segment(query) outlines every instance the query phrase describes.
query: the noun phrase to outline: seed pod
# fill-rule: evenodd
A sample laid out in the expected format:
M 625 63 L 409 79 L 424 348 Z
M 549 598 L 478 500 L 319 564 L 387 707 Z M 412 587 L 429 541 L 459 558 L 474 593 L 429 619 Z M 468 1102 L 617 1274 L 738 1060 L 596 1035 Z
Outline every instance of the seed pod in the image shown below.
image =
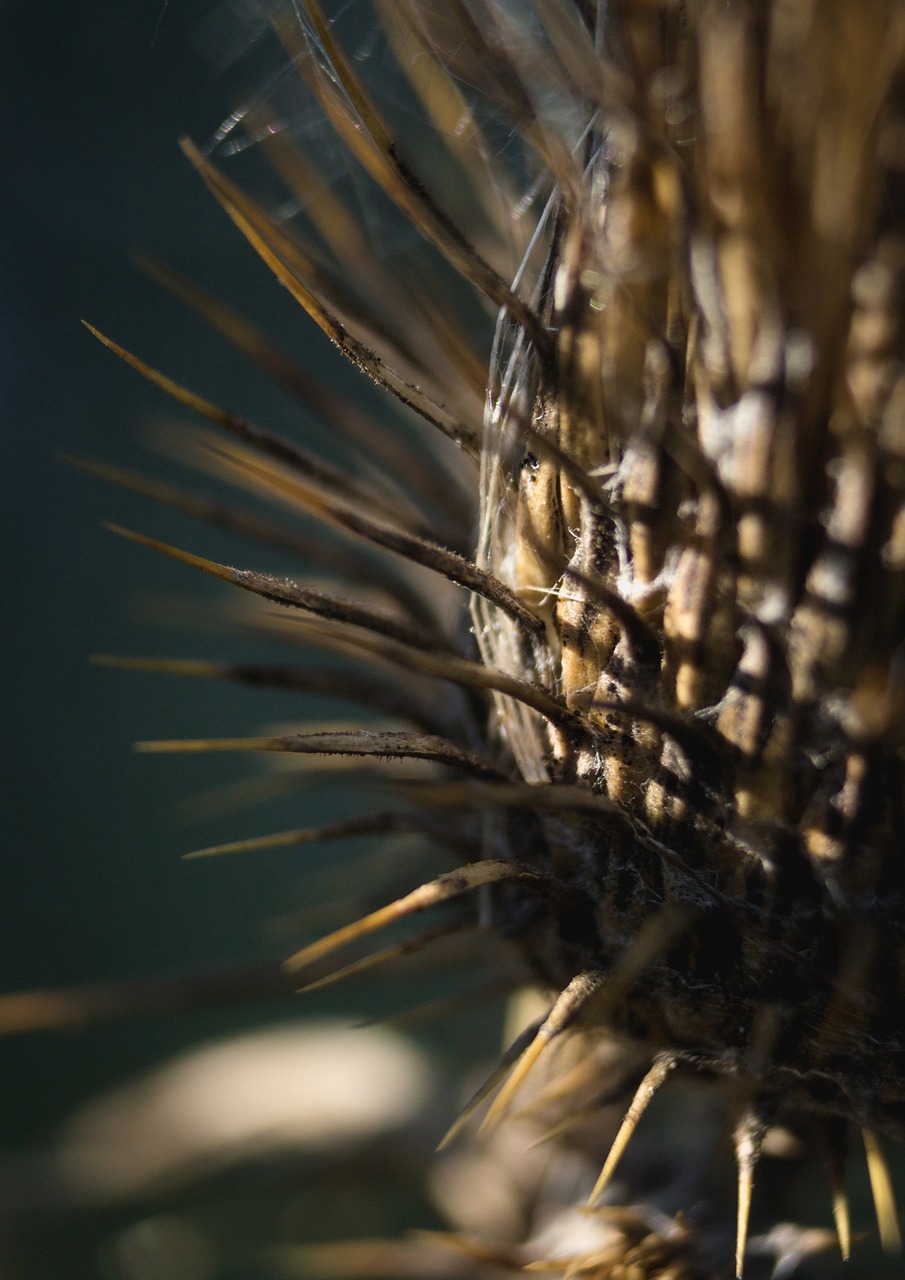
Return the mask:
M 845 1133 L 862 1130 L 884 1246 L 899 1236 L 879 1135 L 901 1139 L 905 1112 L 902 809 L 903 510 L 902 278 L 905 214 L 901 177 L 905 16 L 899 4 L 680 3 L 462 0 L 377 6 L 412 92 L 429 105 L 436 143 L 461 180 L 456 217 L 419 171 L 315 0 L 278 10 L 275 26 L 304 84 L 360 167 L 446 265 L 499 317 L 481 385 L 474 351 L 434 293 L 380 265 L 340 208 L 302 244 L 191 143 L 185 152 L 238 228 L 339 350 L 423 420 L 410 477 L 378 463 L 373 478 L 344 479 L 173 383 L 168 389 L 258 453 L 221 448 L 218 465 L 374 549 L 436 572 L 438 587 L 388 571 L 373 578 L 374 601 L 217 564 L 136 534 L 135 539 L 293 612 L 298 638 L 389 667 L 411 698 L 412 727 L 147 744 L 152 750 L 248 750 L 420 763 L 404 783 L 429 815 L 457 807 L 470 819 L 463 864 L 293 955 L 286 969 L 305 980 L 308 967 L 398 918 L 448 901 L 504 938 L 551 1000 L 548 1014 L 514 1045 L 474 1104 L 499 1087 L 492 1121 L 510 1108 L 538 1064 L 580 1046 L 552 1107 L 555 1130 L 629 1080 L 627 1109 L 590 1200 L 602 1196 L 655 1094 L 699 1077 L 717 1088 L 739 1169 L 735 1238 L 657 1219 L 654 1204 L 600 1218 L 593 1243 L 544 1254 L 539 1240 L 506 1250 L 460 1241 L 460 1275 L 483 1277 L 489 1265 L 616 1278 L 742 1274 L 756 1202 L 755 1169 L 778 1124 L 831 1149 L 833 1210 L 844 1255 L 851 1237 L 839 1163 Z M 467 519 L 446 539 L 429 528 L 440 502 L 471 488 L 479 528 L 472 559 L 462 555 Z M 466 691 L 438 732 L 424 727 L 423 677 Z M 209 303 L 199 304 L 231 339 L 276 372 L 287 365 Z M 761 1237 L 778 1264 L 826 1245 L 824 1233 Z M 311 172 L 281 141 L 270 148 L 281 172 L 303 188 Z M 494 166 L 486 131 L 503 119 L 513 148 Z M 603 1060 L 616 1043 L 630 1066 L 619 1073 Z M 517 207 L 531 234 L 514 235 L 507 217 Z M 217 518 L 254 530 L 240 511 Z M 386 1266 L 412 1266 L 403 1249 Z

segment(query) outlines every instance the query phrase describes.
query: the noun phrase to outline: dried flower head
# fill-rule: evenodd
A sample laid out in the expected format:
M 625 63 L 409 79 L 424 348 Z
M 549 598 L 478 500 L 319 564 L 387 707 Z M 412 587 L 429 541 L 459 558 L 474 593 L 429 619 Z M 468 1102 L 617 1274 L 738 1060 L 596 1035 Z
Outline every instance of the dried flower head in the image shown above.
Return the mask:
M 782 1125 L 825 1149 L 839 1247 L 848 1257 L 851 1233 L 842 1169 L 849 1138 L 862 1134 L 884 1244 L 899 1242 L 880 1135 L 901 1137 L 905 1108 L 902 794 L 905 537 L 905 151 L 905 11 L 898 2 L 653 0 L 374 0 L 394 69 L 423 115 L 418 139 L 400 137 L 316 0 L 279 7 L 273 21 L 299 79 L 361 171 L 432 251 L 430 278 L 380 261 L 340 190 L 326 187 L 271 96 L 234 117 L 206 154 L 187 142 L 184 150 L 239 229 L 338 349 L 421 421 L 397 435 L 309 377 L 223 306 L 170 275 L 165 279 L 246 354 L 347 433 L 368 465 L 346 471 L 198 397 L 114 346 L 141 371 L 227 434 L 207 448 L 219 473 L 342 532 L 321 562 L 353 583 L 347 593 L 217 563 L 130 532 L 132 538 L 290 611 L 282 632 L 355 661 L 347 676 L 307 667 L 132 662 L 185 674 L 350 694 L 393 717 L 388 726 L 145 745 L 151 751 L 250 750 L 411 764 L 390 777 L 391 807 L 329 825 L 245 842 L 243 848 L 417 827 L 445 840 L 456 863 L 433 880 L 290 956 L 284 968 L 301 985 L 336 976 L 332 955 L 353 948 L 345 973 L 480 927 L 504 937 L 530 979 L 552 994 L 547 1011 L 519 1036 L 462 1120 L 493 1095 L 487 1130 L 527 1094 L 557 1131 L 580 1128 L 624 1098 L 625 1117 L 586 1196 L 599 1204 L 653 1095 L 670 1081 L 712 1081 L 738 1166 L 734 1272 L 742 1275 L 756 1166 L 766 1139 Z M 586 1234 L 561 1235 L 554 1251 L 462 1243 L 448 1268 L 397 1251 L 367 1265 L 358 1250 L 347 1274 L 498 1274 L 500 1268 L 609 1278 L 726 1275 L 731 1265 L 722 1229 L 665 1221 L 643 1206 L 600 1214 Z M 214 162 L 240 128 L 263 149 L 305 214 L 300 225 L 275 219 Z M 313 553 L 283 524 L 96 465 L 107 477 L 270 545 Z M 447 902 L 458 906 L 441 924 L 374 953 L 360 945 L 388 924 Z M 798 1257 L 826 1244 L 825 1233 L 788 1228 L 758 1242 L 788 1274 Z M 498 316 L 490 352 L 480 345 L 485 315 Z M 481 306 L 459 296 L 452 272 L 471 285 Z

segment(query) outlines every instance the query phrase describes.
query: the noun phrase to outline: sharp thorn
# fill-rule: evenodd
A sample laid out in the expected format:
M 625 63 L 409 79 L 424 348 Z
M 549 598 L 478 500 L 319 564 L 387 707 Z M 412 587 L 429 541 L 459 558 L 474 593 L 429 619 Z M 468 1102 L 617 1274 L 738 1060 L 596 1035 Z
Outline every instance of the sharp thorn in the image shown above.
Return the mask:
M 598 1178 L 588 1199 L 588 1208 L 593 1207 L 609 1183 L 624 1152 L 639 1122 L 654 1096 L 676 1064 L 677 1057 L 670 1053 L 662 1053 L 657 1056 L 641 1082 L 628 1109 Z
M 762 1122 L 755 1112 L 749 1109 L 745 1111 L 736 1124 L 734 1135 L 734 1142 L 738 1174 L 738 1197 L 735 1262 L 736 1280 L 743 1280 L 744 1259 L 746 1250 L 754 1180 L 754 1172 L 761 1151 L 765 1129 Z
M 888 1253 L 900 1253 L 902 1249 L 902 1238 L 896 1203 L 888 1166 L 879 1138 L 874 1131 L 864 1128 L 862 1132 L 865 1147 L 869 1177 L 882 1248 Z

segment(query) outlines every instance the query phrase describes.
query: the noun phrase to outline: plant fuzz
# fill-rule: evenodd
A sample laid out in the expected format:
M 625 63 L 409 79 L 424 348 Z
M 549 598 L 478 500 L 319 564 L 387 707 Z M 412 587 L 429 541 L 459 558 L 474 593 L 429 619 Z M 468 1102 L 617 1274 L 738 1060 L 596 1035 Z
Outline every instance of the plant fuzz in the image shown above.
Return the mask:
M 546 1062 L 560 1125 L 622 1101 L 627 1110 L 589 1202 L 601 1201 L 649 1101 L 666 1082 L 701 1077 L 717 1089 L 739 1170 L 734 1246 L 720 1254 L 686 1224 L 654 1230 L 643 1211 L 609 1210 L 607 1245 L 548 1258 L 471 1249 L 449 1274 L 479 1276 L 546 1262 L 557 1275 L 662 1277 L 742 1274 L 755 1172 L 765 1136 L 783 1124 L 828 1153 L 830 1197 L 843 1256 L 852 1237 L 841 1165 L 850 1138 L 863 1135 L 884 1243 L 894 1247 L 899 1232 L 880 1143 L 905 1125 L 903 777 L 905 581 L 905 11 L 899 3 L 589 0 L 399 0 L 374 3 L 412 99 L 421 101 L 453 179 L 433 194 L 314 0 L 301 0 L 274 18 L 298 76 L 360 168 L 498 319 L 489 360 L 449 318 L 457 307 L 382 265 L 338 196 L 322 195 L 312 163 L 265 103 L 242 119 L 307 211 L 308 240 L 272 218 L 201 150 L 184 147 L 219 202 L 287 289 L 349 359 L 420 418 L 422 435 L 396 438 L 296 371 L 282 354 L 216 302 L 170 276 L 165 280 L 245 353 L 372 449 L 370 466 L 349 474 L 184 390 L 121 350 L 139 369 L 228 434 L 214 447 L 219 472 L 339 531 L 328 569 L 354 581 L 347 594 L 212 562 L 136 534 L 135 539 L 292 612 L 294 635 L 357 663 L 341 686 L 389 715 L 388 727 L 143 746 L 155 750 L 251 750 L 411 762 L 391 783 L 392 808 L 358 820 L 361 832 L 464 824 L 458 865 L 384 908 L 295 953 L 285 967 L 303 983 L 324 974 L 327 957 L 401 918 L 450 901 L 452 927 L 493 929 L 551 998 L 547 1014 L 518 1039 L 487 1087 L 493 1125 Z M 284 550 L 307 550 L 283 525 L 93 464 L 105 476 Z M 331 691 L 316 669 L 172 662 L 174 672 Z M 260 845 L 349 833 L 341 824 L 248 843 Z M 429 569 L 443 584 L 398 568 L 405 561 Z M 495 155 L 492 134 L 503 126 L 507 151 Z M 403 945 L 431 947 L 436 927 Z

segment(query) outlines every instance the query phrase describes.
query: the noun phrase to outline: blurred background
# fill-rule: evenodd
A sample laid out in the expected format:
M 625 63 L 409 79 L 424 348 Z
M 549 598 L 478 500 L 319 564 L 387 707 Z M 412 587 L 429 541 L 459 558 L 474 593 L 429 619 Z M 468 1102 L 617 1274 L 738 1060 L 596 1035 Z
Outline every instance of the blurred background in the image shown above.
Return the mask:
M 154 426 L 175 414 L 165 398 L 97 342 L 79 323 L 83 318 L 204 396 L 300 439 L 313 428 L 300 413 L 131 263 L 135 252 L 148 253 L 231 301 L 323 377 L 346 386 L 357 381 L 246 246 L 177 149 L 186 132 L 201 143 L 275 69 L 265 4 L 167 0 L 0 0 L 0 74 L 4 135 L 0 173 L 0 466 L 3 594 L 2 869 L 0 873 L 0 991 L 153 978 L 273 961 L 292 947 L 279 918 L 335 895 L 318 850 L 314 878 L 298 851 L 184 864 L 179 855 L 197 846 L 340 816 L 335 799 L 306 798 L 235 811 L 219 789 L 257 771 L 248 757 L 148 758 L 131 753 L 136 738 L 247 734 L 300 713 L 275 694 L 92 667 L 92 652 L 234 658 L 262 651 L 227 633 L 207 635 L 199 620 L 225 597 L 218 585 L 103 530 L 107 518 L 215 557 L 243 563 L 239 543 L 68 468 L 60 454 L 85 454 L 166 476 L 175 468 L 148 450 Z M 213 1062 L 228 1073 L 261 1056 L 272 1094 L 293 1046 L 279 1037 L 304 1016 L 366 1018 L 393 1006 L 395 996 L 376 983 L 354 992 L 233 1003 L 224 1008 L 0 1042 L 0 1276 L 191 1280 L 269 1274 L 247 1258 L 252 1243 L 279 1236 L 273 1217 L 291 1201 L 302 1220 L 279 1230 L 328 1238 L 349 1229 L 353 1193 L 357 1234 L 434 1220 L 413 1191 L 370 1213 L 385 1191 L 336 1192 L 324 1177 L 291 1181 L 293 1194 L 235 1195 L 227 1182 L 186 1217 L 184 1201 L 150 1196 L 124 1205 L 100 1190 L 89 1208 L 68 1201 L 50 1164 L 65 1146 L 68 1118 L 96 1097 L 203 1044 L 263 1032 L 264 1039 L 239 1042 L 238 1062 Z M 407 1124 L 426 1101 L 420 1087 L 412 1092 L 410 1115 L 388 1120 Z M 360 842 L 329 852 L 341 864 L 362 854 Z M 466 1038 L 488 1034 L 491 1023 L 477 1019 Z M 127 1110 L 98 1122 L 120 1130 Z M 402 1072 L 424 1069 L 403 1050 Z M 273 556 L 260 556 L 258 567 L 280 569 Z M 149 1125 L 165 1123 L 151 1108 Z
M 216 835 L 216 818 L 191 816 L 181 802 L 245 769 L 240 761 L 147 761 L 130 753 L 135 738 L 215 732 L 273 710 L 250 702 L 223 708 L 221 690 L 200 682 L 149 680 L 89 666 L 91 653 L 210 652 L 211 638 L 192 634 L 193 611 L 218 593 L 151 554 L 140 555 L 100 526 L 108 518 L 175 540 L 190 537 L 216 555 L 215 536 L 148 503 L 130 499 L 61 463 L 62 452 L 86 454 L 165 474 L 168 466 L 147 451 L 151 426 L 171 412 L 164 397 L 102 348 L 79 323 L 84 317 L 205 394 L 285 424 L 289 410 L 130 263 L 135 251 L 149 252 L 245 305 L 256 291 L 266 321 L 313 339 L 234 233 L 178 151 L 177 138 L 187 132 L 204 139 L 231 108 L 238 89 L 212 69 L 196 38 L 210 3 L 95 3 L 5 4 L 0 8 L 0 35 L 7 142 L 2 173 L 3 467 L 4 669 L 8 682 L 3 778 L 6 845 L 1 900 L 4 988 L 166 972 L 254 953 L 261 944 L 255 930 L 286 870 L 234 865 L 210 877 L 179 863 L 181 852 Z M 4 1122 L 26 1127 L 31 1106 L 65 1105 L 80 1085 L 38 1046 L 25 1077 L 34 1086 Z M 179 599 L 189 603 L 188 635 L 177 626 Z M 205 927 L 198 929 L 199 900 L 205 904 Z

